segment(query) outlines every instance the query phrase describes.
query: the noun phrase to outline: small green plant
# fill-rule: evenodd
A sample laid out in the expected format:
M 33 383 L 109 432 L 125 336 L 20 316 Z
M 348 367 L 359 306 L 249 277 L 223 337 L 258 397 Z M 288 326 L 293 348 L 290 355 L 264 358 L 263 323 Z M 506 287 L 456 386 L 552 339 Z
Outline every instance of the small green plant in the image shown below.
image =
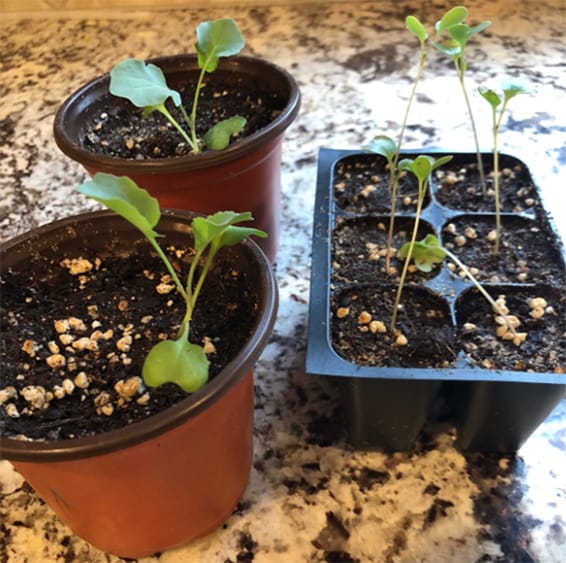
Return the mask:
M 499 159 L 498 136 L 504 113 L 510 100 L 519 94 L 532 94 L 533 90 L 525 85 L 515 81 L 511 81 L 502 83 L 502 87 L 503 96 L 490 89 L 481 86 L 477 89 L 481 95 L 491 106 L 492 114 L 493 159 L 494 190 L 496 217 L 496 234 L 494 252 L 497 256 L 499 252 L 501 228 L 501 220 L 499 178 Z
M 185 286 L 180 280 L 173 266 L 157 242 L 159 234 L 154 230 L 160 220 L 161 214 L 157 200 L 135 184 L 131 179 L 98 172 L 94 177 L 77 188 L 79 192 L 101 203 L 127 220 L 144 235 L 163 262 L 186 306 L 186 311 L 175 340 L 163 340 L 152 348 L 145 359 L 142 371 L 142 376 L 147 386 L 155 387 L 171 381 L 190 394 L 202 387 L 208 379 L 209 363 L 202 346 L 190 342 L 190 324 L 199 295 L 217 252 L 223 247 L 232 246 L 253 235 L 265 238 L 268 234 L 257 229 L 237 226 L 239 222 L 252 220 L 251 212 L 235 213 L 231 211 L 221 211 L 207 217 L 195 217 L 192 222 L 195 255 L 191 263 Z M 202 266 L 197 276 L 197 267 L 202 261 Z
M 196 155 L 202 150 L 203 145 L 214 150 L 222 150 L 228 146 L 231 136 L 242 131 L 247 123 L 243 116 L 235 116 L 217 123 L 205 133 L 201 141 L 198 136 L 196 128 L 197 110 L 200 93 L 205 75 L 213 72 L 217 69 L 220 57 L 227 57 L 239 53 L 244 46 L 244 40 L 234 20 L 230 18 L 226 18 L 200 23 L 196 31 L 197 38 L 196 47 L 200 71 L 193 98 L 190 115 L 182 104 L 181 94 L 177 91 L 169 88 L 163 73 L 159 67 L 140 60 L 130 58 L 119 63 L 110 71 L 110 94 L 127 99 L 134 105 L 143 109 L 145 116 L 156 110 L 164 115 L 180 134 Z M 180 111 L 189 130 L 190 135 L 166 108 L 165 103 L 169 98 Z
M 468 268 L 454 253 L 442 246 L 436 236 L 429 234 L 423 240 L 412 243 L 406 242 L 400 250 L 399 255 L 407 264 L 412 258 L 416 267 L 423 272 L 430 272 L 435 265 L 443 262 L 446 257 L 452 260 L 488 302 L 497 316 L 496 321 L 504 330 L 498 331 L 498 335 L 505 339 L 512 340 L 514 344 L 518 346 L 526 340 L 526 333 L 520 333 L 515 330 L 520 324 L 518 318 L 510 314 L 501 299 L 494 300 Z
M 417 87 L 423 74 L 431 46 L 428 42 L 428 34 L 424 26 L 417 17 L 410 15 L 405 18 L 406 29 L 419 40 L 419 63 L 407 104 L 397 142 L 384 135 L 377 136 L 362 148 L 382 155 L 388 160 L 389 176 L 388 188 L 391 194 L 391 207 L 386 259 L 386 271 L 390 274 L 390 257 L 392 240 L 394 228 L 394 219 L 400 170 L 397 166 L 411 107 L 416 94 Z M 449 28 L 462 22 L 467 15 L 467 9 L 461 6 L 456 6 L 446 12 L 435 26 L 435 36 L 432 44 L 438 41 L 441 34 Z
M 486 21 L 472 27 L 462 22 L 457 23 L 446 26 L 442 26 L 442 20 L 436 23 L 436 32 L 446 31 L 450 38 L 442 42 L 433 42 L 433 46 L 439 51 L 447 55 L 452 59 L 464 97 L 472 129 L 476 150 L 478 170 L 483 194 L 487 194 L 485 175 L 480 150 L 476 125 L 471 104 L 465 82 L 465 75 L 467 68 L 467 64 L 465 58 L 465 49 L 468 42 L 471 38 L 486 29 L 492 22 Z M 467 16 L 467 8 L 460 7 L 461 10 L 465 10 Z
M 418 186 L 418 192 L 417 205 L 411 238 L 402 258 L 407 258 L 404 263 L 397 291 L 393 309 L 390 327 L 391 332 L 395 332 L 397 313 L 408 269 L 409 262 L 413 252 L 413 248 L 416 241 L 424 199 L 427 191 L 429 179 L 432 172 L 452 159 L 452 155 L 446 155 L 436 159 L 428 155 L 420 155 L 413 159 L 403 159 L 398 164 L 398 170 L 410 172 L 417 178 Z

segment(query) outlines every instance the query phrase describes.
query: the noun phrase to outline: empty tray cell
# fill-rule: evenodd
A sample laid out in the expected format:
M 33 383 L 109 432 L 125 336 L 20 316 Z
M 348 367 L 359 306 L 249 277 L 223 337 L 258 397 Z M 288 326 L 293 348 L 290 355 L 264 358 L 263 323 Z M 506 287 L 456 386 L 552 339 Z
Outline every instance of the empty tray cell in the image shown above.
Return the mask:
M 397 290 L 396 285 L 384 286 L 369 284 L 357 284 L 334 293 L 331 300 L 331 344 L 336 353 L 345 359 L 358 365 L 373 366 L 421 367 L 450 367 L 455 359 L 454 348 L 454 332 L 449 306 L 446 301 L 428 289 L 415 287 L 405 287 L 402 293 L 395 331 L 390 331 L 390 323 Z

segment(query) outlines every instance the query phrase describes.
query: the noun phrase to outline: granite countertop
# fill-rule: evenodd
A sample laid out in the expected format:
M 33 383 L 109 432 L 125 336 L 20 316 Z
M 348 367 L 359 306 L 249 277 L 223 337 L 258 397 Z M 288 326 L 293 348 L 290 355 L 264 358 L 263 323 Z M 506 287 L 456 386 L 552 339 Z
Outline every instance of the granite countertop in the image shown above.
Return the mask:
M 311 231 L 318 147 L 357 148 L 377 133 L 396 135 L 415 68 L 416 50 L 402 24 L 405 14 L 414 13 L 431 26 L 446 6 L 445 2 L 385 2 L 376 2 L 165 11 L 92 13 L 71 18 L 4 18 L 1 29 L 2 101 L 0 108 L 0 221 L 3 240 L 36 226 L 93 207 L 70 188 L 83 180 L 86 174 L 57 150 L 51 132 L 53 116 L 59 102 L 88 79 L 103 73 L 125 56 L 149 57 L 192 49 L 192 29 L 201 20 L 234 14 L 247 40 L 247 51 L 272 60 L 293 72 L 304 94 L 301 114 L 286 136 L 283 158 L 283 232 L 277 267 L 281 305 L 273 337 L 256 368 L 255 458 L 250 483 L 235 513 L 220 530 L 186 547 L 143 560 L 148 562 L 298 562 L 305 561 L 414 562 L 561 562 L 566 560 L 566 402 L 562 402 L 515 457 L 462 454 L 454 449 L 449 431 L 432 440 L 423 435 L 414 452 L 393 454 L 353 451 L 343 439 L 336 390 L 304 374 Z M 496 87 L 502 77 L 521 77 L 537 86 L 536 97 L 521 96 L 512 102 L 502 135 L 502 149 L 527 160 L 565 239 L 566 222 L 563 167 L 566 160 L 564 49 L 565 14 L 563 0 L 486 1 L 468 1 L 472 21 L 493 20 L 489 31 L 469 45 L 470 89 L 481 83 Z M 0 462 L 2 524 L 0 528 L 0 560 L 12 563 L 55 561 L 116 562 L 120 559 L 102 554 L 71 534 L 5 461 Z M 434 54 L 424 76 L 408 128 L 407 147 L 453 146 L 473 151 L 461 96 L 449 62 Z M 488 109 L 481 100 L 476 113 L 479 123 L 489 123 Z M 480 134 L 480 145 L 490 149 L 488 129 Z

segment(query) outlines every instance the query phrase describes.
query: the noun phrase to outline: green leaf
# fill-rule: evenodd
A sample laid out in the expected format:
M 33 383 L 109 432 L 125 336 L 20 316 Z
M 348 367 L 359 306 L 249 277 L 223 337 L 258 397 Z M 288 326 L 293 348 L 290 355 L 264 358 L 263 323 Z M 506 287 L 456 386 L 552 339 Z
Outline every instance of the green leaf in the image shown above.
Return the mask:
M 421 183 L 426 181 L 432 170 L 433 158 L 427 155 L 420 155 L 413 159 L 402 159 L 398 164 L 399 170 L 408 171 L 414 174 L 419 181 Z
M 406 17 L 405 22 L 407 30 L 417 38 L 423 45 L 426 40 L 428 36 L 426 30 L 421 22 L 414 16 L 411 15 Z
M 491 25 L 491 21 L 485 21 L 483 22 L 470 28 L 469 29 L 469 37 L 470 37 L 479 33 Z
M 443 156 L 438 158 L 434 160 L 432 167 L 432 170 L 435 170 L 453 159 L 453 155 L 445 155 Z
M 478 87 L 478 91 L 483 98 L 489 103 L 494 110 L 500 105 L 502 100 L 496 92 L 492 90 L 482 86 Z
M 429 234 L 421 241 L 414 241 L 411 257 L 419 270 L 425 272 L 430 272 L 436 264 L 442 263 L 446 255 L 435 235 Z M 399 252 L 400 259 L 406 259 L 408 254 L 411 242 L 406 242 L 401 248 Z
M 245 44 L 244 40 L 235 22 L 232 18 L 225 18 L 204 22 L 198 25 L 196 32 L 197 36 L 197 42 L 195 46 L 197 51 L 199 67 L 207 72 L 214 72 L 217 68 L 220 57 L 227 57 L 239 53 Z
M 195 248 L 198 252 L 202 252 L 210 243 L 216 240 L 219 248 L 225 246 L 232 246 L 251 235 L 255 235 L 262 238 L 266 238 L 267 234 L 263 231 L 254 228 L 236 227 L 235 224 L 245 221 L 249 221 L 253 220 L 251 212 L 237 213 L 230 211 L 221 211 L 207 217 L 196 217 L 192 223 L 192 227 L 195 244 Z
M 454 58 L 460 56 L 463 52 L 462 46 L 459 43 L 452 39 L 446 39 L 443 43 L 433 42 L 433 46 L 440 52 L 444 54 Z
M 515 80 L 510 80 L 502 83 L 502 88 L 504 95 L 506 101 L 507 101 L 519 94 L 531 94 L 535 93 L 534 88 L 522 82 Z
M 420 155 L 413 159 L 402 159 L 398 164 L 398 169 L 404 171 L 408 171 L 414 174 L 418 180 L 420 184 L 424 184 L 433 170 L 441 166 L 449 161 L 453 158 L 451 155 L 446 155 L 436 159 L 434 157 L 427 155 Z
M 391 163 L 397 151 L 397 146 L 395 142 L 389 137 L 384 135 L 378 135 L 371 140 L 368 144 L 364 145 L 363 149 L 373 152 L 382 156 L 386 158 L 389 163 Z
M 153 239 L 158 235 L 153 230 L 159 221 L 161 215 L 158 200 L 149 195 L 147 191 L 138 187 L 136 183 L 127 177 L 119 177 L 104 173 L 97 173 L 93 178 L 78 186 L 77 190 L 84 195 L 101 203 L 124 218 L 137 228 L 147 237 Z
M 471 27 L 464 23 L 458 24 L 452 26 L 447 30 L 452 39 L 462 46 L 463 49 L 470 38 L 479 33 L 488 27 L 492 23 L 489 21 L 485 21 L 473 27 Z
M 239 116 L 234 116 L 234 117 L 221 121 L 214 125 L 203 137 L 203 141 L 207 147 L 213 150 L 221 150 L 227 147 L 230 141 L 230 137 L 234 134 L 242 132 L 246 124 L 246 118 Z
M 447 31 L 453 41 L 454 41 L 462 47 L 463 50 L 469 38 L 469 33 L 470 29 L 468 25 L 461 23 L 463 24 L 452 25 Z
M 166 383 L 174 383 L 188 393 L 192 393 L 198 390 L 207 382 L 209 362 L 203 350 L 200 346 L 191 343 L 183 336 L 177 340 L 164 340 L 155 345 L 146 357 L 142 370 L 142 376 L 146 385 L 150 387 L 156 387 Z
M 135 59 L 127 59 L 114 66 L 110 73 L 110 93 L 116 96 L 126 98 L 138 107 L 150 107 L 161 106 L 170 96 L 177 107 L 181 104 L 181 95 L 168 87 L 163 73 L 160 68 L 152 64 L 147 64 L 143 61 Z
M 442 17 L 435 25 L 435 30 L 439 33 L 445 30 L 450 27 L 463 22 L 468 15 L 468 11 L 465 7 L 461 6 L 455 6 L 446 12 Z

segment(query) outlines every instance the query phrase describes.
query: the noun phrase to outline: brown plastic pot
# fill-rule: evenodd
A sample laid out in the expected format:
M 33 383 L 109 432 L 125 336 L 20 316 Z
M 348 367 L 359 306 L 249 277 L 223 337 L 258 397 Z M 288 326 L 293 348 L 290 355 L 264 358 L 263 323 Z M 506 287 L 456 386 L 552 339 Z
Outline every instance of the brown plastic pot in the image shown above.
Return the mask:
M 237 267 L 257 283 L 259 310 L 253 333 L 235 358 L 203 388 L 165 411 L 124 428 L 89 437 L 57 441 L 20 441 L 0 436 L 1 458 L 8 459 L 72 531 L 99 549 L 123 557 L 137 558 L 185 544 L 216 529 L 230 516 L 242 495 L 249 479 L 253 452 L 253 365 L 268 341 L 275 321 L 278 300 L 276 284 L 270 262 L 254 242 L 246 242 L 222 251 L 228 267 Z M 128 248 L 141 236 L 124 220 L 108 212 L 95 212 L 56 222 L 16 238 L 1 247 L 2 269 L 24 267 L 31 259 L 36 275 L 46 257 L 57 256 L 87 239 L 90 248 L 106 248 L 106 241 L 111 241 L 113 251 Z M 186 241 L 188 227 L 192 214 L 171 211 L 162 218 L 158 229 L 172 242 Z
M 142 161 L 98 155 L 82 147 L 86 124 L 95 116 L 104 111 L 111 113 L 120 107 L 132 107 L 128 101 L 112 96 L 109 92 L 109 73 L 97 78 L 83 86 L 63 102 L 56 115 L 54 123 L 54 135 L 56 143 L 65 154 L 82 165 L 91 175 L 99 171 L 129 177 L 157 198 L 162 208 L 175 208 L 210 214 L 220 210 L 251 211 L 254 217 L 254 226 L 268 232 L 269 237 L 258 242 L 271 261 L 275 260 L 278 245 L 280 225 L 280 196 L 281 152 L 284 133 L 298 114 L 300 103 L 300 92 L 294 79 L 287 71 L 269 62 L 249 56 L 239 56 L 222 60 L 217 71 L 208 79 L 213 81 L 216 73 L 237 73 L 246 81 L 266 91 L 277 93 L 284 102 L 283 110 L 268 126 L 220 151 L 206 151 L 198 155 Z M 179 55 L 155 58 L 149 61 L 159 66 L 163 71 L 169 84 L 173 87 L 193 76 L 195 81 L 198 70 L 196 55 Z

